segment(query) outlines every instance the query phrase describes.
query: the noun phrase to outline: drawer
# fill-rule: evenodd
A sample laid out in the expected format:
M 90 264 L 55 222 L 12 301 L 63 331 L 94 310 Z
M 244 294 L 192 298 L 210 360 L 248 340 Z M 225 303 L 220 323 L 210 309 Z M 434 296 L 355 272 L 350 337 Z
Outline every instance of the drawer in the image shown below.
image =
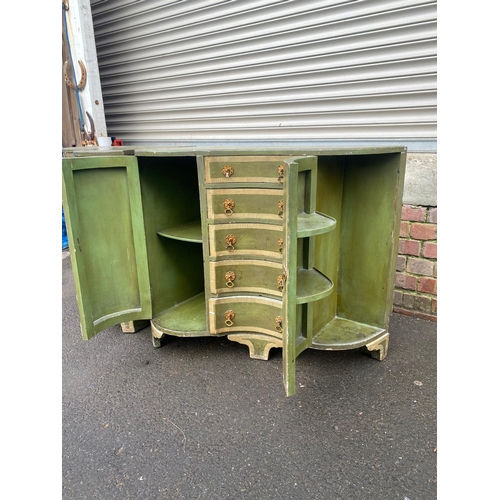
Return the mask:
M 267 220 L 279 222 L 283 220 L 283 189 L 255 189 L 247 188 L 245 189 L 207 189 L 206 193 L 207 197 L 207 207 L 208 219 L 216 222 L 243 219 Z
M 213 224 L 208 226 L 209 234 L 209 253 L 210 257 L 234 256 L 258 256 L 278 259 L 282 260 L 282 249 L 284 237 L 283 227 L 278 225 L 271 224 L 249 223 L 235 223 L 231 224 Z
M 280 172 L 282 164 L 287 157 L 281 156 L 221 156 L 217 157 L 204 157 L 205 175 L 205 182 L 209 184 L 212 183 L 236 183 L 240 182 L 257 183 L 278 183 L 282 182 Z
M 252 293 L 273 295 L 281 298 L 282 294 L 282 282 L 283 268 L 281 263 L 258 260 L 248 260 L 239 259 L 235 260 L 227 260 L 209 263 L 210 281 L 210 290 L 212 294 L 225 294 Z
M 262 333 L 281 338 L 282 303 L 280 300 L 256 297 L 232 297 L 226 298 L 209 299 L 208 303 L 209 311 L 209 319 L 210 333 L 215 334 L 227 332 L 237 332 L 242 331 L 247 332 Z

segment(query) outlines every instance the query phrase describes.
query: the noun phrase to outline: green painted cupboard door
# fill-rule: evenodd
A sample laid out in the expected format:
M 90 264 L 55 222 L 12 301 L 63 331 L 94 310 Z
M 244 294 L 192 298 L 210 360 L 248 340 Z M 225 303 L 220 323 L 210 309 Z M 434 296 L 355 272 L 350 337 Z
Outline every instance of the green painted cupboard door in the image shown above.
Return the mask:
M 301 352 L 312 345 L 312 338 L 307 331 L 303 331 L 302 320 L 298 318 L 297 299 L 297 270 L 303 266 L 304 262 L 299 262 L 298 255 L 298 212 L 311 212 L 314 198 L 315 182 L 311 181 L 310 173 L 317 163 L 317 157 L 303 157 L 284 161 L 284 196 L 285 202 L 284 207 L 286 230 L 286 238 L 283 251 L 283 264 L 286 280 L 283 295 L 283 375 L 284 385 L 287 397 L 296 393 L 296 359 Z M 299 183 L 299 175 L 301 175 L 301 179 Z
M 83 339 L 89 339 L 110 326 L 134 320 L 151 318 L 151 298 L 142 205 L 137 161 L 136 157 L 117 156 L 113 157 L 94 157 L 66 158 L 62 159 L 63 183 L 63 201 Z

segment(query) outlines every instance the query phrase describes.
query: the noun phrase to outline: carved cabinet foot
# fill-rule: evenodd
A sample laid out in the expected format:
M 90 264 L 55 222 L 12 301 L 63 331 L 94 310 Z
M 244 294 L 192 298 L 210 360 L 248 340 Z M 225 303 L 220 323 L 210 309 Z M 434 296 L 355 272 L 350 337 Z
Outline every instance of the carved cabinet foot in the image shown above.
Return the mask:
M 142 329 L 146 328 L 150 324 L 150 320 L 136 320 L 134 321 L 124 322 L 120 324 L 123 333 L 135 333 Z
M 367 344 L 363 349 L 366 353 L 375 359 L 380 360 L 378 361 L 383 361 L 387 355 L 389 340 L 389 334 L 387 331 L 385 334 L 373 341 Z
M 158 348 L 162 347 L 162 345 L 161 338 L 158 338 L 153 335 L 152 334 L 152 339 L 153 347 Z
M 252 359 L 268 360 L 269 356 L 269 352 L 271 348 L 276 347 L 282 348 L 282 340 L 271 336 L 255 334 L 232 334 L 227 336 L 228 339 L 239 343 L 248 346 L 249 350 L 249 354 Z

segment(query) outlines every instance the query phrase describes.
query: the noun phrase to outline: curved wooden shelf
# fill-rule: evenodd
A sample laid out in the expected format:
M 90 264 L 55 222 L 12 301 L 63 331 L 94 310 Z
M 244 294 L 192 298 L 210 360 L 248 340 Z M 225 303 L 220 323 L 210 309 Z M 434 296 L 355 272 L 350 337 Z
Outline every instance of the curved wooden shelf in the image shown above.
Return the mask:
M 337 221 L 331 217 L 318 212 L 308 213 L 299 214 L 297 220 L 297 238 L 303 238 L 323 234 L 331 231 L 335 229 L 337 225 Z
M 297 284 L 296 303 L 301 304 L 315 301 L 323 298 L 329 295 L 333 290 L 333 282 L 317 270 L 315 269 L 299 269 L 297 272 Z
M 157 232 L 158 235 L 166 238 L 173 239 L 190 242 L 198 243 L 202 243 L 202 236 L 201 221 L 195 221 L 190 223 L 161 230 Z
M 210 336 L 206 323 L 206 305 L 204 292 L 156 315 L 151 321 L 152 328 L 156 333 L 187 337 Z
M 336 317 L 322 328 L 313 338 L 312 344 L 312 348 L 323 350 L 347 350 L 362 347 L 375 340 L 387 331 L 382 328 L 354 321 Z

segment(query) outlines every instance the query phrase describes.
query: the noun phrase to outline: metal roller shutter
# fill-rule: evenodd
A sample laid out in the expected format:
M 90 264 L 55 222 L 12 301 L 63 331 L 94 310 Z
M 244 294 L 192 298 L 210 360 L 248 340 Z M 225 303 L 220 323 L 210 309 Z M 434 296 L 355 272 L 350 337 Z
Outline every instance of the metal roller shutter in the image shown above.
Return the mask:
M 91 3 L 108 134 L 125 140 L 127 144 L 256 143 L 272 144 L 375 143 L 409 145 L 409 150 L 436 151 L 437 57 L 437 3 L 402 0 L 354 0 L 350 1 L 314 0 L 149 0 L 145 1 L 97 0 Z

